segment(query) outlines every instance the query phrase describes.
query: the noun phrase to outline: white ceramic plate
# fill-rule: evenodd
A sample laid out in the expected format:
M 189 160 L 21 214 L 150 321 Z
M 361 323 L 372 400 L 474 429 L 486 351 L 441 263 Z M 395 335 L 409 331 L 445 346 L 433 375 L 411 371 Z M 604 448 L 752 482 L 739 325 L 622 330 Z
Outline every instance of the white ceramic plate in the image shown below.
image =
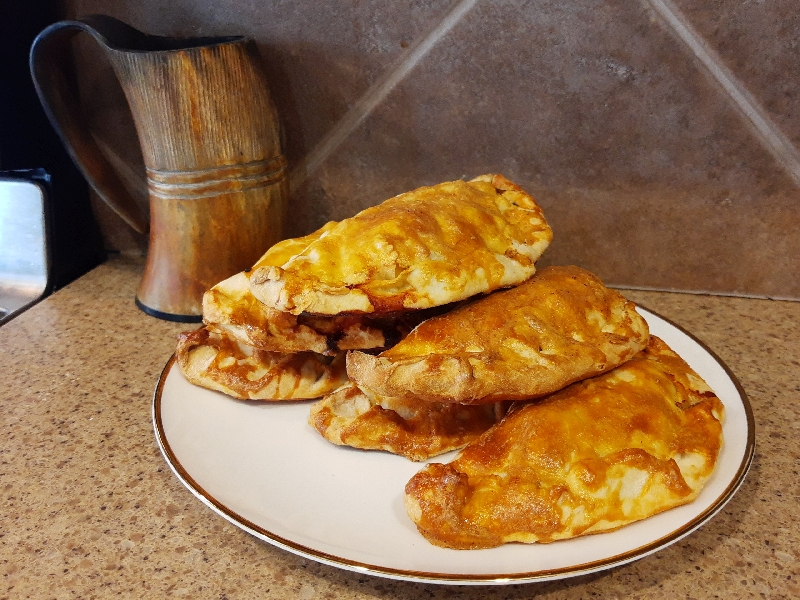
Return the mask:
M 689 334 L 653 313 L 640 309 L 654 334 L 663 339 L 703 377 L 726 406 L 725 442 L 716 471 L 696 501 L 612 532 L 544 545 L 509 544 L 495 549 L 464 551 L 441 549 L 426 542 L 406 515 L 402 500 L 404 485 L 422 466 L 389 453 L 362 451 L 331 445 L 306 423 L 311 403 L 245 403 L 187 383 L 173 359 L 165 367 L 154 394 L 153 419 L 158 444 L 175 474 L 199 499 L 224 518 L 262 540 L 305 557 L 340 568 L 395 579 L 454 584 L 505 584 L 564 578 L 593 572 L 633 561 L 668 546 L 701 526 L 722 508 L 742 484 L 754 453 L 754 423 L 751 408 L 740 385 L 721 361 Z M 454 453 L 434 459 L 447 463 Z

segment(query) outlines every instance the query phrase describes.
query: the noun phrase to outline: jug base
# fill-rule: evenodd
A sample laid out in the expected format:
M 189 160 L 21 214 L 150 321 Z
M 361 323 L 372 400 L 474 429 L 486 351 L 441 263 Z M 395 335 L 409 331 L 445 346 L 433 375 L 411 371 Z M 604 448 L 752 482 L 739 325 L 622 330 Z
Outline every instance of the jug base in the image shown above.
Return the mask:
M 169 313 L 157 310 L 147 306 L 140 301 L 138 297 L 135 297 L 135 303 L 138 308 L 150 316 L 163 320 L 186 323 L 202 323 L 202 315 L 189 315 Z

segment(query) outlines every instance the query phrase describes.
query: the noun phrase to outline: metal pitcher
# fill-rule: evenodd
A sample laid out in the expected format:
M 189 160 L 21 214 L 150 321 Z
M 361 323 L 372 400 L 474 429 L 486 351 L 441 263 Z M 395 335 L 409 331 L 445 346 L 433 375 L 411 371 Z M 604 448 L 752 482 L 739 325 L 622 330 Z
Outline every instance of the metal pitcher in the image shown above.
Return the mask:
M 203 292 L 216 283 L 251 266 L 272 245 L 282 238 L 288 191 L 286 160 L 282 153 L 279 121 L 254 41 L 243 37 L 175 38 L 147 35 L 116 19 L 99 14 L 80 19 L 55 23 L 41 32 L 32 45 L 30 57 L 31 73 L 43 107 L 71 156 L 94 189 L 111 208 L 134 229 L 142 234 L 149 229 L 146 219 L 85 126 L 66 76 L 69 41 L 76 33 L 87 32 L 100 44 L 124 90 L 135 124 L 145 164 L 150 206 L 148 257 L 135 302 L 145 313 L 171 321 L 201 321 Z

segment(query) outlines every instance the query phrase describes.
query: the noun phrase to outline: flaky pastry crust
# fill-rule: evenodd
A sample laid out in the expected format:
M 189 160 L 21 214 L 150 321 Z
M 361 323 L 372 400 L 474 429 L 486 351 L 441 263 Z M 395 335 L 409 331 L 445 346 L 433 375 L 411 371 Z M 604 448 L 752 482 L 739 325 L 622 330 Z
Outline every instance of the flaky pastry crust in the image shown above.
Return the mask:
M 179 336 L 176 358 L 181 371 L 189 382 L 208 389 L 222 392 L 237 399 L 250 400 L 297 400 L 317 398 L 331 392 L 347 382 L 343 353 L 330 358 L 310 351 L 290 354 L 262 351 L 202 327 L 197 330 L 183 333 Z
M 488 403 L 503 400 L 524 400 L 551 393 L 575 381 L 604 372 L 624 362 L 646 346 L 649 332 L 646 322 L 636 311 L 634 305 L 616 292 L 605 287 L 597 277 L 579 267 L 547 267 L 519 287 L 494 293 L 422 323 L 398 344 L 376 356 L 360 352 L 349 352 L 347 360 L 348 375 L 360 386 L 385 396 L 408 398 L 431 402 Z
M 484 175 L 469 182 L 455 181 L 421 188 L 395 197 L 332 226 L 301 252 L 280 266 L 266 266 L 254 269 L 250 281 L 251 291 L 261 302 L 274 309 L 294 314 L 307 313 L 324 315 L 378 313 L 439 306 L 523 281 L 535 272 L 534 263 L 550 243 L 552 232 L 535 200 L 518 186 L 499 175 Z
M 404 490 L 407 513 L 423 535 L 434 545 L 458 549 L 488 548 L 511 542 L 549 542 L 618 528 L 695 499 L 713 471 L 723 442 L 722 429 L 723 405 L 694 371 L 659 339 L 652 337 L 648 348 L 627 363 L 603 375 L 580 382 L 542 400 L 531 402 L 512 410 L 503 421 L 466 447 L 451 464 L 430 464 L 411 479 Z
M 498 403 L 479 406 L 433 403 L 382 397 L 363 390 L 350 383 L 323 398 L 312 406 L 308 423 L 331 443 L 367 450 L 381 450 L 400 455 L 415 461 L 422 461 L 446 452 L 461 448 L 494 425 L 505 413 L 508 403 Z

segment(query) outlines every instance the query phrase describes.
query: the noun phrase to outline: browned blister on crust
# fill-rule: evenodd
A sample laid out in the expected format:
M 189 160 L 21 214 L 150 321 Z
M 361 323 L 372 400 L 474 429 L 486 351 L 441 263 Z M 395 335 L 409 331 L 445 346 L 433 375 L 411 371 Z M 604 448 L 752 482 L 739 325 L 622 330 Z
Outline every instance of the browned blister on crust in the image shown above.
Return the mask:
M 298 254 L 281 265 L 267 265 L 254 269 L 250 282 L 251 290 L 260 301 L 274 309 L 295 314 L 308 313 L 324 315 L 381 313 L 441 306 L 502 287 L 521 283 L 535 272 L 535 262 L 551 242 L 552 232 L 536 202 L 518 186 L 499 175 L 484 175 L 469 182 L 455 181 L 421 188 L 395 197 L 332 226 Z
M 487 548 L 510 542 L 550 542 L 614 529 L 694 500 L 713 472 L 722 444 L 723 405 L 697 374 L 661 340 L 652 336 L 648 348 L 615 370 L 575 384 L 542 400 L 516 405 L 502 422 L 467 446 L 451 464 L 430 464 L 409 481 L 404 492 L 407 512 L 420 531 L 434 545 L 458 549 Z
M 260 350 L 202 327 L 197 330 L 180 334 L 175 358 L 186 379 L 195 385 L 222 392 L 237 399 L 250 400 L 297 400 L 317 398 L 329 393 L 348 382 L 343 353 L 330 357 L 312 352 L 303 352 L 288 354 Z
M 494 425 L 505 413 L 506 403 L 476 406 L 424 402 L 382 397 L 360 389 L 351 383 L 322 398 L 311 407 L 309 422 L 321 435 L 334 444 L 369 450 L 381 450 L 397 454 L 416 461 L 421 461 L 443 453 L 461 448 Z
M 375 356 L 353 351 L 348 356 L 348 374 L 359 386 L 383 395 L 428 401 L 473 404 L 529 399 L 551 393 L 575 381 L 601 373 L 622 363 L 646 346 L 649 334 L 648 326 L 632 304 L 618 293 L 605 287 L 597 277 L 579 267 L 548 267 L 520 286 L 497 292 L 422 323 L 397 345 Z

